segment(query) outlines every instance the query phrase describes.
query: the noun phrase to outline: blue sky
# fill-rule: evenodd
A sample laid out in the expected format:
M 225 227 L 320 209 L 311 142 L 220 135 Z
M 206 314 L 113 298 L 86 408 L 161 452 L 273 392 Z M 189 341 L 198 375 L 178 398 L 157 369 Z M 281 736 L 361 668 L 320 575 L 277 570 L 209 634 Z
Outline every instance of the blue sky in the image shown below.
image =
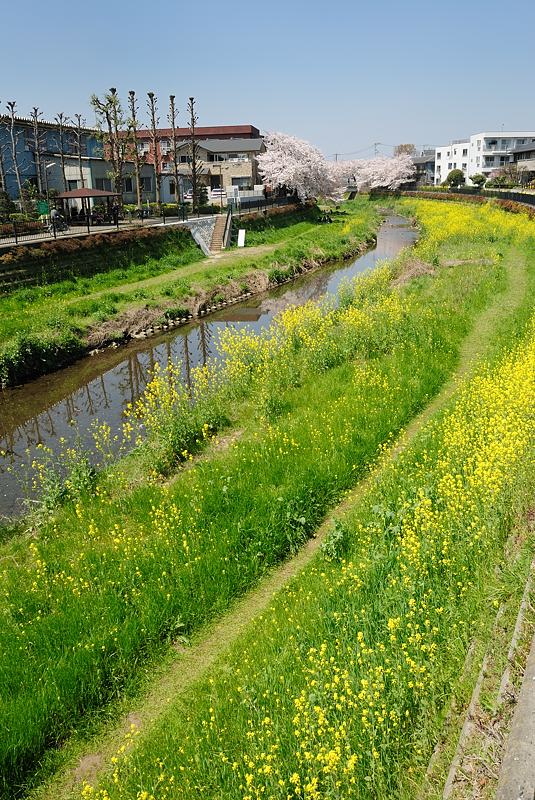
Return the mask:
M 37 104 L 50 119 L 60 110 L 70 115 L 80 111 L 93 123 L 88 96 L 116 85 L 123 98 L 132 87 L 144 102 L 146 92 L 153 89 L 159 97 L 162 126 L 165 122 L 168 94 L 174 93 L 181 112 L 190 94 L 196 97 L 200 124 L 252 123 L 264 130 L 281 130 L 312 141 L 327 154 L 357 152 L 355 157 L 369 155 L 372 142 L 438 144 L 482 130 L 535 129 L 535 111 L 532 61 L 535 2 L 522 0 L 510 6 L 494 0 L 451 0 L 447 2 L 332 0 L 240 0 L 188 2 L 103 0 L 38 2 L 8 0 L 1 10 L 0 107 L 4 110 L 6 100 L 17 100 L 21 115 Z M 391 153 L 391 147 L 379 146 L 379 152 Z M 182 112 L 178 123 L 186 123 Z

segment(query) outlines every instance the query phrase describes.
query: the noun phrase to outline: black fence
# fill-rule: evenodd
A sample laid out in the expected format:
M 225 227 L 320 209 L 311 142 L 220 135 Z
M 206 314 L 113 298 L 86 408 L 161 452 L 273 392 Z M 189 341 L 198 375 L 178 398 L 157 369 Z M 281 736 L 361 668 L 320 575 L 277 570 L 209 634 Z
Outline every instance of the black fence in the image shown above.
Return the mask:
M 256 211 L 266 211 L 271 208 L 288 205 L 296 203 L 296 198 L 293 196 L 288 197 L 284 196 L 268 196 L 264 197 L 244 197 L 237 203 L 232 198 L 228 198 L 228 205 L 232 207 L 232 214 L 239 217 L 243 213 L 250 213 Z
M 526 204 L 531 206 L 535 206 L 535 194 L 531 194 L 526 192 L 503 190 L 480 189 L 477 187 L 462 187 L 452 188 L 451 186 L 447 193 L 456 194 L 475 195 L 485 197 L 503 199 Z

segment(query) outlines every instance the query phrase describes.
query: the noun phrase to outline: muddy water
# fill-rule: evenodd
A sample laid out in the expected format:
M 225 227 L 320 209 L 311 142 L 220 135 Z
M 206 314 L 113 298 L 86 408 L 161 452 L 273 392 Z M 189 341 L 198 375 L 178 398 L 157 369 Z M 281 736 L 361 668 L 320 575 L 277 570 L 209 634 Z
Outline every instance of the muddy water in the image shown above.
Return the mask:
M 80 441 L 88 448 L 92 448 L 91 426 L 95 420 L 106 421 L 114 434 L 120 431 L 124 406 L 141 395 L 156 362 L 164 366 L 170 361 L 180 361 L 187 382 L 189 369 L 215 355 L 215 345 L 220 331 L 225 327 L 240 328 L 245 326 L 256 331 L 268 325 L 275 315 L 284 308 L 335 293 L 342 281 L 373 267 L 377 261 L 394 257 L 401 249 L 415 242 L 416 234 L 402 217 L 390 216 L 379 229 L 376 247 L 352 262 L 337 263 L 227 309 L 205 319 L 146 340 L 133 342 L 124 347 L 82 359 L 72 366 L 17 388 L 0 392 L 0 450 L 6 453 L 0 456 L 0 516 L 13 516 L 20 512 L 27 465 L 39 443 L 59 451 L 62 438 L 66 443 Z

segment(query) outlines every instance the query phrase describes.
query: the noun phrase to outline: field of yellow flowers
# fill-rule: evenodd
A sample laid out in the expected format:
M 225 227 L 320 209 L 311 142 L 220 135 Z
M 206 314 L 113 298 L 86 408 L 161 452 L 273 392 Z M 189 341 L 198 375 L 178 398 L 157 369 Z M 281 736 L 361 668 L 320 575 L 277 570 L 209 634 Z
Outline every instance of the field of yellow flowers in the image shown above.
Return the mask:
M 324 546 L 324 555 L 282 592 L 207 679 L 171 708 L 146 740 L 137 744 L 135 727 L 114 758 L 110 778 L 97 790 L 87 783 L 79 796 L 96 800 L 159 800 L 188 797 L 257 799 L 264 798 L 400 798 L 400 786 L 425 765 L 431 749 L 427 731 L 440 717 L 462 665 L 476 619 L 489 611 L 500 580 L 493 580 L 492 567 L 500 563 L 512 513 L 526 502 L 533 479 L 533 397 L 535 393 L 535 330 L 492 368 L 482 366 L 441 419 L 428 427 L 414 445 L 385 470 L 377 487 L 336 526 L 332 541 Z
M 179 384 L 176 371 L 157 373 L 145 396 L 130 410 L 125 433 L 137 443 L 136 458 L 153 477 L 128 485 L 132 472 L 118 464 L 92 482 L 69 480 L 60 506 L 42 518 L 30 538 L 17 537 L 0 548 L 0 693 L 0 763 L 2 796 L 13 797 L 38 768 L 40 760 L 96 711 L 134 686 L 139 674 L 175 641 L 224 611 L 270 567 L 296 550 L 314 531 L 327 511 L 354 485 L 386 444 L 434 395 L 454 369 L 464 337 L 480 311 L 507 286 L 507 256 L 514 245 L 533 265 L 533 237 L 522 218 L 483 208 L 403 200 L 406 212 L 417 215 L 424 233 L 415 255 L 436 265 L 462 251 L 472 258 L 406 284 L 392 285 L 407 262 L 384 266 L 341 290 L 338 305 L 312 304 L 285 311 L 263 335 L 227 334 L 221 341 L 224 363 L 195 373 L 192 399 Z M 325 547 L 325 560 L 304 575 L 240 645 L 225 677 L 214 676 L 168 720 L 156 737 L 122 761 L 106 792 L 123 798 L 220 797 L 365 797 L 372 784 L 384 798 L 409 757 L 420 719 L 442 703 L 465 642 L 468 616 L 480 600 L 480 578 L 492 559 L 496 561 L 515 487 L 524 470 L 528 445 L 527 401 L 531 347 L 517 350 L 494 371 L 482 372 L 418 451 L 396 464 L 354 520 L 342 522 Z M 231 447 L 196 461 L 193 454 L 229 423 L 244 430 Z M 526 299 L 521 312 L 501 336 L 519 336 L 530 304 Z M 191 464 L 165 483 L 157 475 L 172 475 L 182 460 Z

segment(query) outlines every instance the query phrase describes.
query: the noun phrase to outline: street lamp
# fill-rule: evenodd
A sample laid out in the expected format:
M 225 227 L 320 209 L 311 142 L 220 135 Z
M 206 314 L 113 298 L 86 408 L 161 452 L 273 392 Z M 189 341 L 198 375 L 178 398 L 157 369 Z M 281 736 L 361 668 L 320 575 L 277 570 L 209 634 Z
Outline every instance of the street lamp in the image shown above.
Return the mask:
M 44 172 L 45 180 L 45 185 L 46 199 L 48 205 L 49 203 L 49 190 L 48 173 L 48 169 L 49 169 L 57 165 L 57 163 L 56 162 L 52 162 L 48 164 L 45 164 Z

